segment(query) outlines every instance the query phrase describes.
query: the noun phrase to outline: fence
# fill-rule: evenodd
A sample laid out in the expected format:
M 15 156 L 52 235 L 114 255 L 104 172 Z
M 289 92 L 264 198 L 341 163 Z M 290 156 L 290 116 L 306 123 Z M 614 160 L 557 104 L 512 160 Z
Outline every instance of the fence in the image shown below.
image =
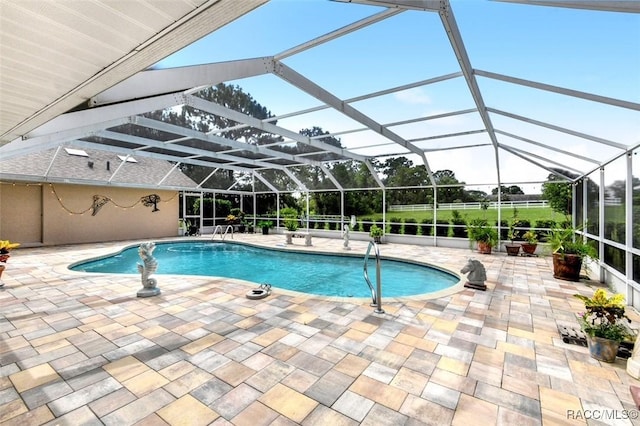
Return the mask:
M 437 208 L 441 210 L 459 210 L 482 209 L 484 204 L 489 209 L 498 209 L 498 202 L 473 202 L 471 203 L 438 203 Z M 545 208 L 549 207 L 548 201 L 544 200 L 524 201 L 504 201 L 500 203 L 502 209 L 519 208 L 517 209 L 536 208 Z M 389 207 L 389 211 L 428 211 L 433 210 L 433 204 L 414 204 L 412 205 L 392 205 Z

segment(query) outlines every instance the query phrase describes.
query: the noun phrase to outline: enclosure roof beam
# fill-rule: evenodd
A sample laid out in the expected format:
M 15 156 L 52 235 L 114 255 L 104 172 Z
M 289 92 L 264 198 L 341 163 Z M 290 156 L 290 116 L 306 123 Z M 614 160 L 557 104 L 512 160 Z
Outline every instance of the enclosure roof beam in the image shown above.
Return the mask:
M 307 187 L 289 170 L 285 168 L 284 171 L 299 187 L 301 189 L 306 192 L 308 191 Z
M 492 0 L 500 2 L 533 5 L 569 8 L 592 10 L 632 13 L 640 13 L 640 3 L 636 0 L 551 0 Z
M 296 162 L 302 162 L 311 165 L 319 165 L 320 163 L 313 160 L 296 158 L 292 155 L 250 144 L 199 132 L 199 131 L 143 117 L 135 117 L 134 122 L 144 126 L 159 130 L 182 135 L 208 142 L 231 147 L 238 149 L 275 157 Z M 215 154 L 212 151 L 210 155 Z
M 427 116 L 409 119 L 401 121 L 386 123 L 383 124 L 384 127 L 391 127 L 398 126 L 432 120 L 454 116 L 477 112 L 477 109 L 473 108 L 469 109 Z M 371 130 L 367 127 L 361 127 L 363 128 L 350 129 L 338 132 L 322 135 L 310 137 L 313 139 L 316 139 L 329 136 L 337 136 Z
M 365 18 L 336 30 L 284 51 L 275 55 L 274 59 L 281 60 L 330 41 L 338 38 L 342 36 L 361 29 L 395 15 L 396 15 L 404 11 L 403 10 L 395 9 L 388 9 L 366 18 Z
M 360 101 L 418 87 L 444 81 L 462 76 L 461 71 L 452 73 L 395 87 L 351 98 L 344 100 L 345 103 L 351 103 Z M 263 119 L 264 122 L 271 122 L 279 120 L 329 109 L 329 105 L 324 104 L 308 108 Z M 224 130 L 232 130 L 250 127 L 245 124 L 240 124 Z M 469 112 L 476 112 L 475 108 L 464 112 L 458 112 L 458 114 L 463 114 Z M 415 121 L 425 120 L 431 118 L 419 118 Z M 442 114 L 442 117 L 446 117 L 448 115 Z M 456 115 L 456 113 L 447 113 L 449 114 Z M 434 118 L 441 118 L 435 115 Z M 222 129 L 215 132 L 222 132 Z
M 263 182 L 266 186 L 272 190 L 272 192 L 279 193 L 280 191 L 267 179 L 258 172 L 259 171 L 254 171 L 253 173 L 256 178 Z
M 523 79 L 475 69 L 474 74 L 484 77 L 519 85 L 556 93 L 577 98 L 610 105 L 633 110 L 640 111 L 640 104 L 636 103 L 579 91 Z
M 462 71 L 479 114 L 483 122 L 489 137 L 494 147 L 495 166 L 497 174 L 498 185 L 501 181 L 500 165 L 497 139 L 492 122 L 486 108 L 484 100 L 475 77 L 473 71 L 462 37 L 450 5 L 448 1 L 442 1 L 439 13 L 440 18 Z
M 265 122 L 261 120 L 214 103 L 190 95 L 188 102 L 190 106 L 212 114 L 222 116 L 238 122 L 243 122 L 252 127 L 274 134 L 289 138 L 295 141 L 337 154 L 341 156 L 353 159 L 362 162 L 365 158 L 351 153 L 341 148 L 319 141 L 314 140 L 299 133 Z
M 496 133 L 500 134 L 516 139 L 547 149 L 566 155 L 588 162 L 596 164 L 601 164 L 597 160 L 568 151 L 566 151 L 556 147 L 542 143 L 507 132 L 497 129 Z
M 98 135 L 108 139 L 118 140 L 124 142 L 141 145 L 140 147 L 133 150 L 140 152 L 146 148 L 155 148 L 164 149 L 190 154 L 194 156 L 201 156 L 217 158 L 221 160 L 244 163 L 262 167 L 268 167 L 283 170 L 284 166 L 277 165 L 263 161 L 222 154 L 204 149 L 196 148 L 174 144 L 168 144 L 163 142 L 116 132 L 108 131 L 98 132 Z
M 382 181 L 379 177 L 376 170 L 375 169 L 372 164 L 369 160 L 367 160 L 363 163 L 366 165 L 370 172 L 372 176 L 380 188 L 385 188 L 385 186 Z
M 568 164 L 555 161 L 549 158 L 546 158 L 528 151 L 524 150 L 501 143 L 500 142 L 499 147 L 515 155 L 516 152 L 521 153 L 520 157 L 524 159 L 529 162 L 532 162 L 531 157 L 535 158 L 539 160 L 548 162 L 557 166 L 574 172 L 580 175 L 582 175 L 584 172 L 567 165 Z
M 392 8 L 425 11 L 438 11 L 442 2 L 448 0 L 332 0 L 334 1 L 348 3 L 355 3 L 364 5 L 377 6 Z
M 503 145 L 501 148 L 509 152 L 514 155 L 523 159 L 548 171 L 553 174 L 569 181 L 573 183 L 573 179 L 553 169 L 535 161 L 529 158 L 510 148 Z M 565 164 L 561 166 L 566 168 Z M 548 159 L 545 160 L 549 161 Z
M 173 162 L 174 162 L 178 159 L 174 156 L 144 151 L 136 151 L 132 149 L 111 146 L 98 143 L 80 140 L 72 142 L 74 147 L 85 147 L 89 149 L 112 152 L 122 155 L 133 155 L 141 157 L 145 157 Z M 206 161 L 187 157 L 179 159 L 182 163 L 207 167 L 208 168 L 217 167 L 225 169 L 228 169 L 240 172 L 251 173 L 254 169 L 237 166 L 222 163 L 218 163 L 214 161 Z
M 111 126 L 110 122 L 116 122 L 120 120 L 128 120 L 128 116 L 133 116 L 184 104 L 184 97 L 182 93 L 172 93 L 144 99 L 135 100 L 118 104 L 110 105 L 84 110 L 70 112 L 59 116 L 49 122 L 26 134 L 23 138 L 31 139 L 49 134 L 53 134 L 78 128 L 88 132 L 92 127 L 102 129 Z
M 395 133 L 391 131 L 343 101 L 320 86 L 295 71 L 281 62 L 277 62 L 275 69 L 276 75 L 313 97 L 322 101 L 348 117 L 366 126 L 377 133 L 417 154 L 422 155 L 422 151 Z M 433 177 L 426 158 L 424 158 L 427 171 L 430 178 L 433 183 Z
M 337 180 L 330 171 L 325 165 L 321 165 L 320 167 L 321 169 L 326 175 L 334 184 L 339 190 L 343 190 L 344 189 L 343 187 Z
M 270 57 L 260 57 L 256 58 L 165 69 L 151 69 L 142 71 L 89 99 L 88 105 L 92 107 L 154 96 L 167 93 L 181 92 L 195 88 L 214 86 L 222 82 L 263 75 L 272 72 L 273 63 Z
M 454 133 L 448 134 L 431 136 L 427 137 L 418 138 L 408 140 L 411 142 L 417 142 L 430 140 L 434 140 L 453 137 L 485 133 L 487 129 L 476 129 L 478 130 L 473 130 Z
M 558 126 L 510 113 L 492 108 L 488 108 L 488 111 L 514 119 L 543 127 L 560 132 L 606 145 L 626 151 L 628 147 L 626 145 L 587 134 L 568 129 Z
M 26 155 L 55 147 L 63 143 L 72 141 L 95 133 L 101 129 L 130 123 L 129 117 L 124 117 L 100 123 L 92 123 L 84 126 L 76 127 L 71 127 L 51 133 L 33 137 L 28 139 L 18 139 L 0 147 L 0 153 L 3 160 L 7 160 L 16 157 Z
M 216 168 L 210 172 L 200 183 L 198 183 L 196 187 L 198 188 L 202 188 L 203 184 L 209 179 L 216 173 L 220 170 L 220 168 Z

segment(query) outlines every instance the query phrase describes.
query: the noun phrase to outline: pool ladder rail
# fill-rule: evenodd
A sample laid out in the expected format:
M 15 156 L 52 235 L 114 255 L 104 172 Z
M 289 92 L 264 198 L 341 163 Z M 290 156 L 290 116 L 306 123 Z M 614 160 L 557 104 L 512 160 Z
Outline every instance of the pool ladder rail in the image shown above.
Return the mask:
M 372 296 L 372 302 L 371 306 L 375 306 L 377 308 L 373 311 L 376 313 L 386 313 L 382 308 L 381 293 L 381 260 L 379 250 L 376 242 L 370 241 L 364 259 L 364 271 L 363 269 L 364 278 L 370 289 Z M 376 260 L 376 287 L 375 290 L 368 275 L 368 262 L 372 248 L 373 248 Z
M 224 240 L 230 230 L 231 232 L 231 236 L 232 240 L 233 238 L 234 229 L 232 225 L 228 225 L 223 233 L 221 225 L 216 225 L 213 232 L 211 239 L 212 240 L 214 239 L 216 234 L 220 234 L 222 240 L 224 241 Z

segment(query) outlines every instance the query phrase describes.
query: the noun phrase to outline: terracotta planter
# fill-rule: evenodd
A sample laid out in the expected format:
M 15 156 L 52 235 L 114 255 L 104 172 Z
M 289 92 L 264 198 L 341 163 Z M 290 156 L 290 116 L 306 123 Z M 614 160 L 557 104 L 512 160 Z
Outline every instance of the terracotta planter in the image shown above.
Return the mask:
M 518 256 L 520 249 L 521 246 L 518 244 L 505 244 L 505 248 L 508 256 Z
M 477 249 L 479 253 L 484 254 L 491 254 L 492 250 L 492 245 L 486 242 L 481 241 L 477 241 Z
M 537 246 L 537 244 L 523 243 L 521 245 L 522 249 L 525 254 L 533 255 L 535 253 Z
M 580 281 L 580 273 L 582 265 L 582 257 L 574 254 L 566 254 L 554 253 L 553 256 L 554 278 L 570 281 Z
M 0 278 L 1 278 L 3 273 L 6 268 L 6 266 L 1 264 L 0 265 Z
M 620 342 L 603 338 L 589 336 L 587 333 L 586 337 L 591 357 L 601 361 L 611 363 L 615 362 Z

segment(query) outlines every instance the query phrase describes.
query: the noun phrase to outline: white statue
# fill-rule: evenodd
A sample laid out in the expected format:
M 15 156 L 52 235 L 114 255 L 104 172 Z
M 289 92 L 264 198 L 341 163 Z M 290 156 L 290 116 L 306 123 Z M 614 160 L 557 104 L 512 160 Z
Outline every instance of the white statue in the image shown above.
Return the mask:
M 150 275 L 154 273 L 157 269 L 157 260 L 152 255 L 155 248 L 155 243 L 151 242 L 141 243 L 138 250 L 139 255 L 143 262 L 143 264 L 137 264 L 138 271 L 141 273 L 141 277 L 143 288 L 137 292 L 137 297 L 147 297 L 159 295 L 161 291 L 157 286 L 157 280 L 154 278 L 150 278 Z
M 473 258 L 469 258 L 466 265 L 461 269 L 461 273 L 468 273 L 467 281 L 464 285 L 465 287 L 482 290 L 486 290 L 485 282 L 487 277 L 486 276 L 486 271 L 484 265 L 479 261 Z
M 631 357 L 627 359 L 626 370 L 628 374 L 636 379 L 640 379 L 640 332 L 636 338 L 636 339 Z
M 346 250 L 351 250 L 351 248 L 349 246 L 349 236 L 350 228 L 348 224 L 345 224 L 343 227 L 343 249 Z

